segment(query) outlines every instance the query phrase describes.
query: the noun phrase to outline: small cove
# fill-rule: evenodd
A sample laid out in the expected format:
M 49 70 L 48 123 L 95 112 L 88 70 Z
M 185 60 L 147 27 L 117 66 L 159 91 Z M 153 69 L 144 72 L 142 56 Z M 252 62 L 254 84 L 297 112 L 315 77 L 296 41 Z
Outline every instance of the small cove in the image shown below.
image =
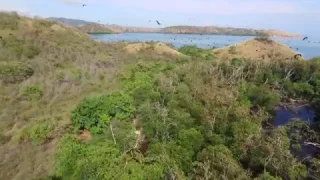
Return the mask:
M 305 122 L 309 125 L 311 129 L 318 129 L 315 131 L 319 131 L 319 128 L 317 126 L 317 115 L 316 111 L 313 107 L 306 105 L 297 105 L 288 107 L 278 105 L 274 110 L 272 114 L 272 118 L 268 126 L 275 128 L 282 126 L 288 125 L 292 120 L 297 120 Z M 315 177 L 309 166 L 310 162 L 312 158 L 317 157 L 320 153 L 320 148 L 313 145 L 308 145 L 304 143 L 309 140 L 303 138 L 297 142 L 301 146 L 298 150 L 294 148 L 293 144 L 291 144 L 290 152 L 296 157 L 303 163 L 307 165 L 308 169 L 308 179 L 315 179 Z M 298 131 L 294 130 L 293 132 L 289 132 L 289 137 L 294 139 L 294 133 Z
M 173 34 L 151 33 L 121 33 L 119 34 L 89 34 L 93 39 L 98 40 L 105 42 L 147 42 L 151 41 L 168 43 L 173 45 L 175 48 L 179 48 L 185 45 L 194 45 L 200 48 L 224 47 L 229 45 L 234 44 L 247 40 L 254 38 L 254 36 L 233 36 L 225 35 L 187 34 Z M 309 37 L 310 40 L 306 41 L 303 41 L 302 38 L 272 38 L 277 42 L 284 44 L 290 47 L 295 51 L 303 55 L 307 59 L 309 59 L 320 55 L 319 53 L 320 45 L 320 37 Z
M 272 122 L 273 126 L 277 127 L 279 126 L 288 124 L 292 119 L 297 118 L 303 121 L 306 121 L 310 125 L 314 123 L 315 123 L 316 113 L 316 112 L 312 107 L 305 105 L 301 105 L 303 106 L 298 106 L 293 108 L 289 107 L 281 106 L 277 106 L 275 109 Z

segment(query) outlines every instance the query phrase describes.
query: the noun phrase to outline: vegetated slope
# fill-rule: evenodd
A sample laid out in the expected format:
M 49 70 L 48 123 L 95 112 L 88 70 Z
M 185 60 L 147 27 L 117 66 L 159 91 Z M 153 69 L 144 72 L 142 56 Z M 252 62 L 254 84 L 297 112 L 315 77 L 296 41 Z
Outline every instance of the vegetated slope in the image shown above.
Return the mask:
M 248 40 L 237 44 L 226 47 L 214 49 L 213 51 L 215 55 L 216 55 L 218 59 L 228 59 L 230 60 L 234 58 L 246 59 L 267 61 L 268 62 L 276 60 L 299 59 L 302 57 L 300 56 L 295 56 L 297 53 L 293 51 L 290 47 L 273 41 L 268 39 L 259 38 L 255 38 L 255 39 Z
M 83 25 L 92 24 L 98 24 L 98 23 L 86 21 L 77 19 L 63 18 L 50 17 L 46 19 L 52 20 L 65 24 L 76 27 Z
M 82 25 L 78 27 L 79 30 L 86 33 L 93 33 L 110 34 L 115 33 L 115 32 L 103 25 L 97 24 L 88 24 L 86 25 Z
M 256 180 L 305 179 L 311 171 L 313 176 L 319 176 L 319 159 L 315 158 L 302 160 L 294 156 L 291 152 L 300 152 L 301 142 L 306 139 L 319 144 L 319 133 L 313 130 L 306 122 L 294 121 L 287 126 L 263 130 L 262 123 L 270 118 L 272 109 L 281 101 L 288 98 L 303 99 L 319 105 L 320 60 L 316 59 L 308 61 L 271 61 L 275 63 L 256 63 L 242 59 L 234 59 L 223 62 L 217 60 L 211 50 L 200 49 L 193 46 L 180 47 L 179 52 L 190 57 L 170 56 L 159 54 L 148 48 L 132 53 L 126 53 L 127 44 L 102 44 L 89 39 L 85 33 L 45 20 L 23 18 L 16 15 L 0 14 L 1 52 L 0 56 L 1 100 L 0 109 L 0 154 L 0 179 L 180 179 L 231 179 Z
M 113 75 L 117 70 L 118 61 L 113 58 L 126 56 L 113 50 L 122 48 L 122 44 L 114 45 L 105 45 L 91 40 L 89 36 L 74 28 L 67 27 L 56 22 L 40 19 L 31 19 L 12 14 L 0 13 L 0 102 L 0 170 L 0 179 L 31 179 L 45 175 L 51 170 L 54 159 L 51 158 L 55 149 L 57 138 L 61 137 L 67 130 L 70 123 L 70 113 L 76 103 L 83 97 L 93 92 L 98 93 L 107 90 L 111 83 Z
M 0 179 L 33 179 L 47 175 L 52 170 L 54 161 L 53 157 L 58 139 L 70 132 L 70 114 L 78 102 L 85 97 L 95 94 L 105 93 L 119 86 L 116 80 L 115 75 L 123 65 L 133 63 L 142 58 L 147 59 L 165 59 L 171 56 L 154 54 L 147 50 L 142 53 L 131 55 L 123 50 L 127 44 L 123 43 L 111 44 L 98 43 L 76 28 L 69 27 L 56 22 L 42 19 L 31 19 L 14 14 L 0 13 L 0 102 L 0 128 L 0 170 Z
M 124 50 L 129 53 L 134 54 L 139 53 L 139 52 L 148 50 L 152 53 L 164 55 L 165 54 L 170 55 L 174 57 L 181 56 L 183 56 L 183 54 L 165 44 L 160 42 L 161 43 L 136 43 L 128 44 L 128 45 L 124 47 Z

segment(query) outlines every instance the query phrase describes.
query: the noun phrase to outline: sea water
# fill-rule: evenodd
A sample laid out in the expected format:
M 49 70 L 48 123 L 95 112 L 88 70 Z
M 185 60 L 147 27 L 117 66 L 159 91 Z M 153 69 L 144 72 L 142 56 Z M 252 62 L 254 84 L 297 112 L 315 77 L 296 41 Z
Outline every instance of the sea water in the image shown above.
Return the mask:
M 177 48 L 179 48 L 185 45 L 194 45 L 201 48 L 205 48 L 222 47 L 234 44 L 250 39 L 255 38 L 252 36 L 242 36 L 220 35 L 211 35 L 189 34 L 173 34 L 151 33 L 121 33 L 119 34 L 93 34 L 90 36 L 94 39 L 99 40 L 106 42 L 116 42 L 120 41 L 135 42 L 139 42 L 158 41 L 171 44 Z M 295 51 L 303 55 L 307 59 L 314 58 L 312 57 L 320 56 L 320 38 L 310 37 L 307 40 L 303 41 L 302 38 L 272 38 L 277 42 L 285 44 L 290 47 Z

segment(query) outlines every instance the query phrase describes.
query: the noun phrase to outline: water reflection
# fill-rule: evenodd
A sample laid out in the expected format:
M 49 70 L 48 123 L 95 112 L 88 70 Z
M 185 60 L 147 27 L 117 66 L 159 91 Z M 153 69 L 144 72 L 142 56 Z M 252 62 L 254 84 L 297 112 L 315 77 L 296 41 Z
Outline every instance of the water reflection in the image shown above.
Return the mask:
M 275 111 L 275 115 L 273 119 L 273 125 L 277 127 L 278 126 L 285 125 L 289 123 L 293 118 L 297 118 L 301 120 L 309 122 L 307 123 L 310 124 L 315 123 L 316 113 L 311 107 L 307 106 L 301 106 L 293 108 L 287 108 L 283 106 L 278 106 Z

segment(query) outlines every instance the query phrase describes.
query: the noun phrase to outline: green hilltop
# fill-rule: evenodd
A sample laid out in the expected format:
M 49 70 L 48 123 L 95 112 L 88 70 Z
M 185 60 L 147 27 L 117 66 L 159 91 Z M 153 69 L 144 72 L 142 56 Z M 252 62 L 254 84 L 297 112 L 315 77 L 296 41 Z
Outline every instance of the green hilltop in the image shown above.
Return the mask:
M 319 133 L 313 126 L 303 121 L 295 120 L 284 126 L 269 128 L 265 125 L 270 119 L 276 107 L 290 102 L 306 102 L 318 110 L 320 94 L 320 58 L 307 60 L 293 58 L 294 54 L 272 56 L 268 59 L 260 59 L 260 55 L 253 58 L 241 56 L 246 49 L 241 46 L 234 46 L 222 50 L 226 56 L 232 55 L 232 59 L 226 58 L 213 49 L 202 49 L 192 46 L 185 46 L 177 50 L 163 43 L 103 43 L 92 40 L 90 36 L 76 28 L 63 25 L 53 21 L 23 17 L 13 13 L 0 13 L 0 106 L 0 179 L 133 179 L 202 179 L 277 180 L 286 179 L 297 180 L 320 176 L 320 158 L 302 159 L 297 156 L 303 146 L 302 141 L 307 140 L 315 144 L 320 144 Z M 255 39 L 267 46 L 270 41 L 266 39 Z

